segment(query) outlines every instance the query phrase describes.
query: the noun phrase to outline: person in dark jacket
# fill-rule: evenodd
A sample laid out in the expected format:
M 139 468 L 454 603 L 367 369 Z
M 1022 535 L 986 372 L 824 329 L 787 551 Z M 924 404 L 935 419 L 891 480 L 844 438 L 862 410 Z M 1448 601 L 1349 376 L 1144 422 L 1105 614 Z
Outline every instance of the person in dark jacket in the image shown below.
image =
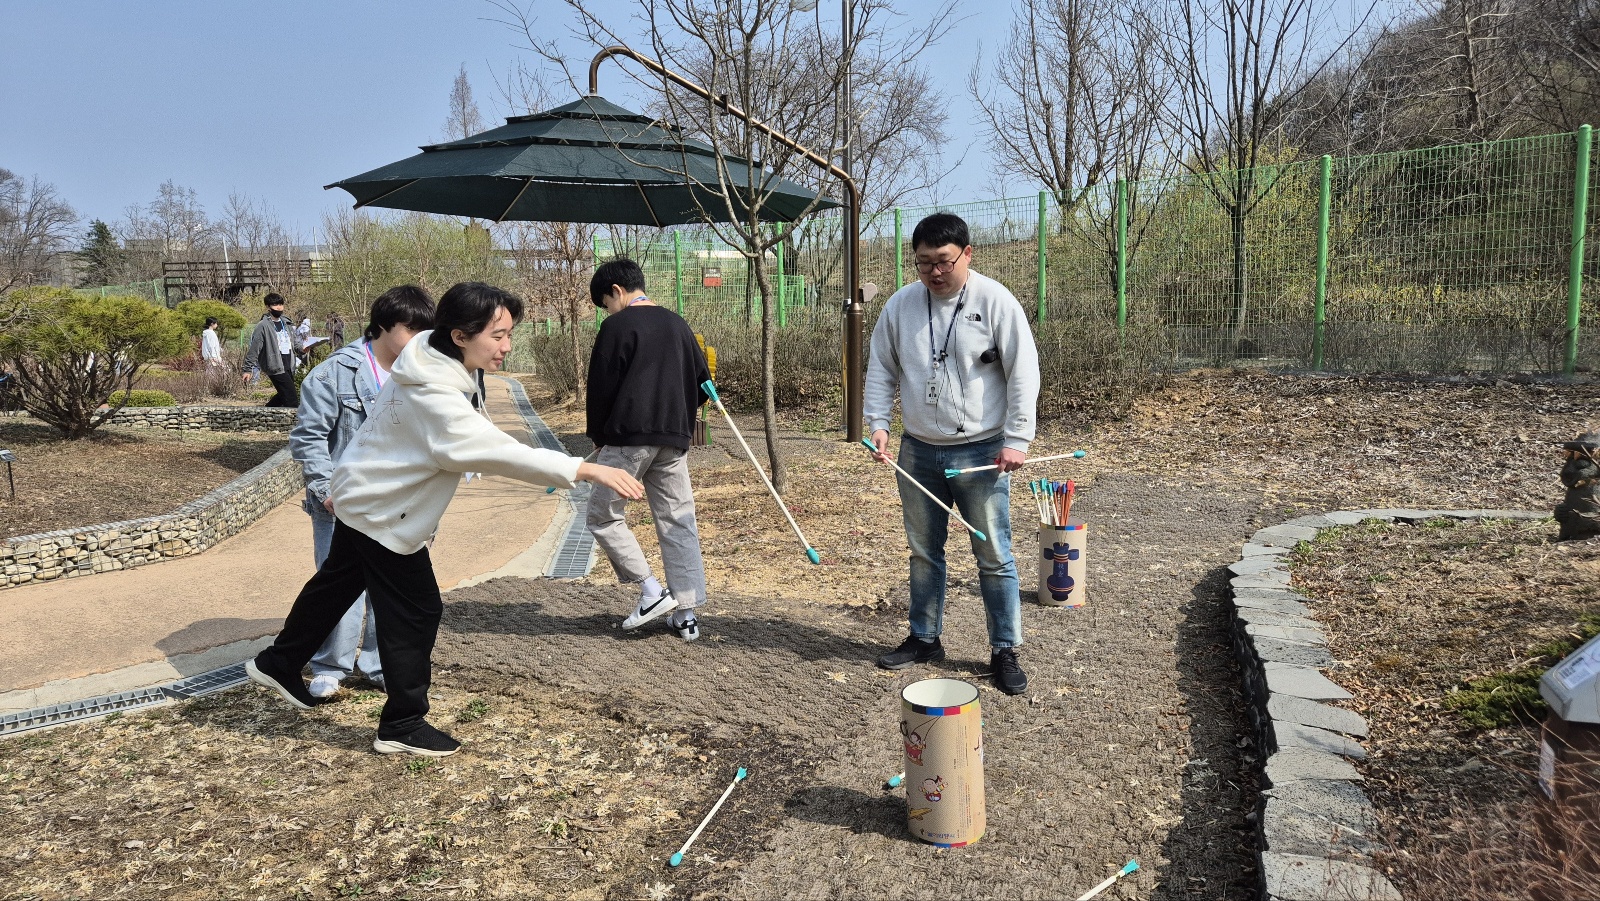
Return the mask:
M 299 399 L 294 377 L 296 368 L 295 359 L 302 349 L 294 327 L 284 315 L 284 299 L 276 293 L 268 293 L 263 300 L 267 310 L 254 329 L 244 359 L 244 370 L 247 381 L 257 372 L 266 374 L 276 390 L 275 395 L 266 403 L 267 407 L 299 407 Z
M 599 266 L 590 282 L 591 301 L 607 313 L 596 338 L 587 377 L 587 434 L 597 446 L 597 463 L 623 470 L 643 483 L 658 535 L 666 585 L 657 580 L 624 517 L 625 499 L 596 483 L 588 501 L 587 526 L 622 582 L 641 585 L 641 598 L 621 627 L 629 631 L 670 612 L 670 626 L 684 642 L 700 637 L 695 609 L 705 604 L 705 576 L 687 460 L 697 409 L 710 399 L 699 386 L 711 378 L 707 361 L 687 323 L 676 313 L 655 304 L 646 296 L 644 274 L 636 262 L 620 257 Z

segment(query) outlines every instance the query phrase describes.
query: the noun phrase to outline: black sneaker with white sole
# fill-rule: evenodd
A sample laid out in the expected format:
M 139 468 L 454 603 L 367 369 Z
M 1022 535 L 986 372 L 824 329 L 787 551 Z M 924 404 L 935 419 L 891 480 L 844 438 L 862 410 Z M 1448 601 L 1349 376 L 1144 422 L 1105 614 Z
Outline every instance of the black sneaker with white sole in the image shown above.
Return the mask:
M 373 746 L 375 751 L 382 754 L 392 754 L 405 753 L 429 757 L 443 757 L 452 755 L 460 749 L 460 743 L 447 734 L 424 722 L 406 735 L 385 738 L 382 729 Z
M 301 709 L 307 709 L 327 703 L 331 699 L 314 697 L 298 672 L 293 674 L 279 672 L 269 663 L 263 664 L 262 657 L 258 657 L 245 663 L 245 669 L 249 680 L 271 689 L 291 705 Z
M 631 631 L 649 622 L 678 608 L 678 601 L 673 595 L 670 588 L 664 588 L 660 595 L 653 598 L 646 596 L 641 598 L 635 608 L 623 622 L 621 628 L 625 631 Z

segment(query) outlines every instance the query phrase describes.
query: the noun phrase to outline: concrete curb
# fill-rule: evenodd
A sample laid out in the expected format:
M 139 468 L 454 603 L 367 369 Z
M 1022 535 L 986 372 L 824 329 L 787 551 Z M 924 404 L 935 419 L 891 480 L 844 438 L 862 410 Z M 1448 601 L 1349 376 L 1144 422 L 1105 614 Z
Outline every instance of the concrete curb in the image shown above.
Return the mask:
M 1362 509 L 1306 516 L 1257 531 L 1245 545 L 1238 561 L 1230 565 L 1233 645 L 1241 666 L 1248 709 L 1257 742 L 1266 754 L 1262 795 L 1258 810 L 1261 894 L 1268 901 L 1401 901 L 1401 893 L 1370 864 L 1379 844 L 1372 804 L 1360 787 L 1361 776 L 1348 761 L 1366 756 L 1360 740 L 1368 734 L 1367 723 L 1356 713 L 1321 702 L 1352 697 L 1327 676 L 1339 668 L 1303 594 L 1290 587 L 1288 556 L 1299 542 L 1314 540 L 1323 529 L 1372 521 L 1413 523 L 1440 518 L 1460 520 L 1505 519 L 1533 520 L 1549 518 L 1545 512 L 1505 510 Z
M 42 728 L 87 720 L 116 712 L 157 705 L 222 690 L 244 682 L 242 663 L 272 643 L 275 636 L 267 636 L 75 679 L 58 680 L 42 686 L 0 694 L 0 739 Z M 499 569 L 460 581 L 450 591 L 507 576 L 542 578 L 556 563 L 576 512 L 571 497 L 535 543 Z M 560 442 L 534 411 L 518 381 L 500 376 L 505 381 L 530 434 L 542 447 L 561 450 Z M 261 470 L 287 452 L 287 448 L 253 471 Z M 299 481 L 300 465 L 290 460 L 295 480 Z

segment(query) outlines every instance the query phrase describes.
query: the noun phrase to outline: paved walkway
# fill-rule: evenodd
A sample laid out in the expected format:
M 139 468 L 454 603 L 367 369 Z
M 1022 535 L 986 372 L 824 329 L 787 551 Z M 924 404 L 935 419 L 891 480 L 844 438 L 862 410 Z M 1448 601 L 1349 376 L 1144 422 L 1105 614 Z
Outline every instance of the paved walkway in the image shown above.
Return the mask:
M 0 715 L 168 682 L 246 659 L 275 635 L 298 590 L 314 571 L 310 522 L 297 497 L 283 503 L 245 531 L 196 556 L 130 569 L 0 591 Z M 473 583 L 489 575 L 541 575 L 554 540 L 539 541 L 565 509 L 564 496 L 508 479 L 490 478 L 463 485 L 443 520 L 432 554 L 441 588 Z M 539 446 L 527 430 L 504 380 L 488 379 L 488 404 L 498 426 L 529 445 Z

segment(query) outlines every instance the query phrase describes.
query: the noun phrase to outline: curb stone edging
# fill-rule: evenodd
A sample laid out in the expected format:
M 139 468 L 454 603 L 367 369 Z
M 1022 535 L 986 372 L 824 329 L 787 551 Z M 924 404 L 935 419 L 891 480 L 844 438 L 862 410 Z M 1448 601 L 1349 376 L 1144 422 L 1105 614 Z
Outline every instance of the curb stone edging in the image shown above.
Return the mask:
M 0 589 L 129 568 L 199 553 L 244 530 L 304 487 L 302 469 L 285 447 L 234 480 L 167 513 L 130 520 L 68 528 L 0 540 Z
M 1533 520 L 1550 518 L 1545 512 L 1512 510 L 1427 510 L 1398 508 L 1333 511 L 1294 519 L 1256 531 L 1244 546 L 1239 560 L 1229 566 L 1233 646 L 1242 671 L 1248 712 L 1258 746 L 1265 751 L 1264 787 L 1257 812 L 1261 897 L 1269 901 L 1403 901 L 1399 890 L 1371 865 L 1378 838 L 1372 805 L 1360 786 L 1362 778 L 1348 760 L 1366 756 L 1360 741 L 1368 733 L 1367 723 L 1356 713 L 1321 702 L 1352 697 L 1325 674 L 1337 667 L 1304 594 L 1290 587 L 1287 557 L 1299 541 L 1313 540 L 1322 529 L 1371 521 L 1415 523 L 1440 518 L 1460 520 L 1505 519 Z

